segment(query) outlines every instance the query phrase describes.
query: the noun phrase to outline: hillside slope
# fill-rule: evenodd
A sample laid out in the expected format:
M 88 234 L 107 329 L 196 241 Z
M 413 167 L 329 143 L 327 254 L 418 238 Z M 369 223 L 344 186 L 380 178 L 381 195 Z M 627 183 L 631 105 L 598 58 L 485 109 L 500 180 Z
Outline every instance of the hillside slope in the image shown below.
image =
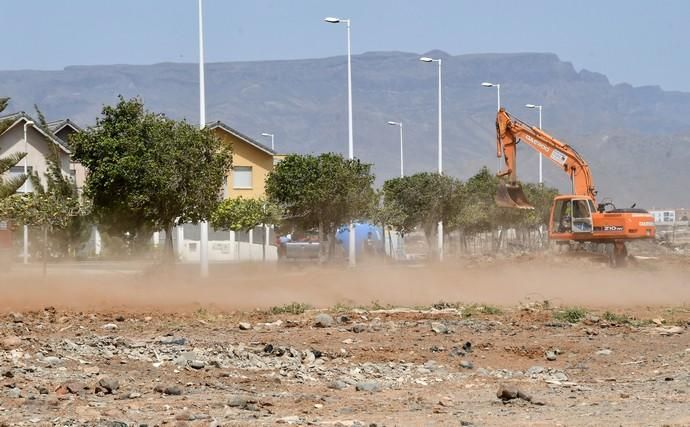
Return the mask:
M 446 172 L 465 179 L 483 165 L 496 168 L 494 122 L 496 91 L 479 86 L 482 81 L 500 82 L 502 103 L 510 112 L 536 125 L 537 111 L 524 109 L 524 103 L 544 104 L 544 129 L 554 136 L 576 147 L 590 163 L 601 197 L 613 197 L 621 206 L 634 202 L 649 207 L 690 205 L 690 170 L 690 93 L 662 91 L 659 87 L 634 87 L 625 84 L 611 85 L 605 76 L 585 70 L 577 72 L 572 65 L 549 53 L 448 55 L 437 50 L 424 55 L 443 58 L 444 100 L 444 165 Z M 207 120 L 220 120 L 259 140 L 261 132 L 276 133 L 276 149 L 281 152 L 347 151 L 346 59 L 342 56 L 317 59 L 207 64 Z M 398 130 L 386 124 L 388 120 L 404 121 L 406 172 L 437 170 L 437 66 L 418 61 L 419 54 L 396 52 L 374 52 L 353 56 L 353 87 L 355 155 L 374 164 L 379 181 L 399 173 Z M 0 94 L 14 98 L 9 109 L 31 111 L 36 102 L 50 119 L 68 117 L 85 126 L 93 124 L 103 104 L 115 103 L 117 95 L 141 96 L 149 109 L 194 122 L 198 121 L 198 65 L 165 63 L 145 66 L 116 65 L 98 66 L 72 66 L 60 71 L 0 71 Z M 522 146 L 520 177 L 528 182 L 537 180 L 537 156 Z M 567 182 L 559 170 L 547 163 L 545 170 L 546 182 L 567 191 Z

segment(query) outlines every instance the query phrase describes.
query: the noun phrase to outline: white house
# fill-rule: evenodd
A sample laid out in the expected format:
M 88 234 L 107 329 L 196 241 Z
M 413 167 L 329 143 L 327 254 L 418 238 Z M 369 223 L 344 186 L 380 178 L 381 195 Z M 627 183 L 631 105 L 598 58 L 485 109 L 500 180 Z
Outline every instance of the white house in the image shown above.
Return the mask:
M 55 150 L 58 155 L 59 165 L 64 175 L 77 176 L 76 169 L 71 160 L 71 154 L 66 142 L 58 137 L 52 137 L 41 129 L 33 119 L 23 112 L 1 117 L 0 121 L 7 120 L 9 124 L 0 135 L 0 158 L 20 152 L 28 153 L 26 157 L 17 165 L 10 170 L 9 175 L 23 175 L 25 163 L 29 173 L 36 172 L 45 185 L 45 174 L 48 168 L 47 158 L 52 154 L 51 150 Z M 18 192 L 32 192 L 31 183 L 28 179 L 26 183 Z M 24 133 L 26 127 L 26 139 Z

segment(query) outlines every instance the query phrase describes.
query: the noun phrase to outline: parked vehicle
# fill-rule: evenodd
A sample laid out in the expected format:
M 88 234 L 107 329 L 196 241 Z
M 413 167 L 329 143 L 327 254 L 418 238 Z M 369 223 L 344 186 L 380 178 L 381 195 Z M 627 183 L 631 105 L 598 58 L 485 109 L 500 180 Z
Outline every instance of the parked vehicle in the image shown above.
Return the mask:
M 278 237 L 276 243 L 278 250 L 278 262 L 301 262 L 318 261 L 319 256 L 320 244 L 318 237 L 314 232 L 308 233 L 292 233 L 285 236 Z

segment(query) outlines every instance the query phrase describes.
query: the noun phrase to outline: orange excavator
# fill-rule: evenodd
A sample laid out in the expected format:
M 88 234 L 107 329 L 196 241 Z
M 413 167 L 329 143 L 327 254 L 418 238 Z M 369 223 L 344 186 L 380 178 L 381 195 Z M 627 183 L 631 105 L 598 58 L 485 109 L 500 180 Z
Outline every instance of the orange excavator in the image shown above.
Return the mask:
M 628 208 L 620 209 L 615 207 L 612 202 L 596 203 L 596 191 L 588 164 L 572 147 L 552 137 L 537 127 L 531 126 L 517 119 L 501 108 L 498 113 L 496 121 L 497 137 L 497 157 L 505 159 L 505 169 L 497 173 L 501 179 L 495 199 L 498 206 L 525 209 L 533 209 L 517 179 L 517 144 L 522 141 L 551 161 L 568 175 L 571 182 L 572 194 L 556 196 L 551 207 L 548 235 L 549 239 L 559 242 L 588 242 L 604 244 L 611 264 L 615 266 L 623 265 L 627 258 L 626 241 L 653 238 L 655 234 L 654 220 L 652 215 L 644 209 Z

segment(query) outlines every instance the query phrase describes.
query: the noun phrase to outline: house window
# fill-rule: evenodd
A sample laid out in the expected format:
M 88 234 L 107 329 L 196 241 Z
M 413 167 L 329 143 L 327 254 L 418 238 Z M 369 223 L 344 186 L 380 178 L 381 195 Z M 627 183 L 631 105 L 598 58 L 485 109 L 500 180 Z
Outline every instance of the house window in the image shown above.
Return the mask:
M 233 187 L 236 189 L 252 189 L 252 166 L 235 166 L 233 169 Z

